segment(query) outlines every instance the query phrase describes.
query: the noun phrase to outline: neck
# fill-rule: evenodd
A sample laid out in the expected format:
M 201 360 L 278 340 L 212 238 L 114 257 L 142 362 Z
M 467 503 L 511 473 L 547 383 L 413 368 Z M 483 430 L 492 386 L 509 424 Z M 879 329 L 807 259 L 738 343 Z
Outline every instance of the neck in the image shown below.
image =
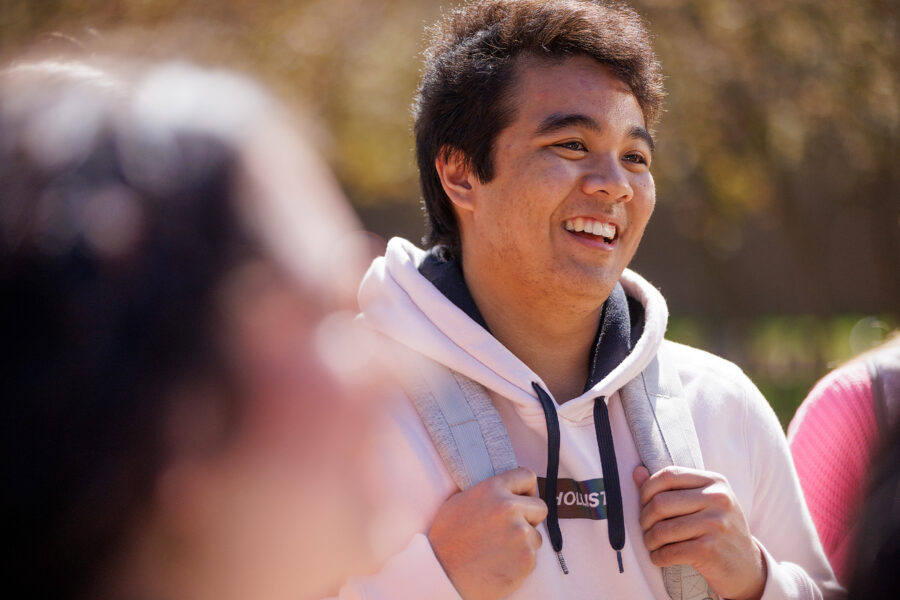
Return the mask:
M 588 376 L 590 354 L 596 340 L 603 303 L 608 294 L 601 299 L 584 299 L 562 298 L 545 290 L 539 292 L 498 282 L 478 268 L 468 268 L 463 258 L 463 274 L 473 298 L 494 337 L 535 372 L 542 379 L 557 402 L 561 403 L 581 395 Z

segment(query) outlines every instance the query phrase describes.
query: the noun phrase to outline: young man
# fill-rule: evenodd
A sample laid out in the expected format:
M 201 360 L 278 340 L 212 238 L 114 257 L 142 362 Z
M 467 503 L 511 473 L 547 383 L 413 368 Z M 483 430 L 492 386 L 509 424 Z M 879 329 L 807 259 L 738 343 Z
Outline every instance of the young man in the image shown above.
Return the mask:
M 435 26 L 416 107 L 416 145 L 429 226 L 429 253 L 395 238 L 364 280 L 359 294 L 363 320 L 392 340 L 483 386 L 502 419 L 519 466 L 459 493 L 413 406 L 396 415 L 403 478 L 389 481 L 408 520 L 397 524 L 409 541 L 375 576 L 349 582 L 341 598 L 668 598 L 660 567 L 691 564 L 722 599 L 822 598 L 840 594 L 804 505 L 780 426 L 763 397 L 737 367 L 708 354 L 663 340 L 668 311 L 659 291 L 628 269 L 655 204 L 652 127 L 659 112 L 663 79 L 641 20 L 630 9 L 593 2 L 492 0 L 464 5 Z M 620 389 L 654 364 L 675 371 L 697 433 L 706 469 L 667 468 L 652 475 L 643 467 L 623 411 Z

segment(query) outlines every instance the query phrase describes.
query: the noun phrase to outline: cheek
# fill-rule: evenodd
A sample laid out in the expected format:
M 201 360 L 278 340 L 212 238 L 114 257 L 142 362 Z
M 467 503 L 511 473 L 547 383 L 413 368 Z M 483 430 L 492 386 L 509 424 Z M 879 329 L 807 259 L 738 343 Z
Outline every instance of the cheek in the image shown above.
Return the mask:
M 280 329 L 259 337 L 243 336 L 243 345 L 254 357 L 244 356 L 246 395 L 239 428 L 221 463 L 219 489 L 214 498 L 221 508 L 217 513 L 212 559 L 229 577 L 233 589 L 246 590 L 264 580 L 271 595 L 247 593 L 238 597 L 301 598 L 326 596 L 334 592 L 344 572 L 365 572 L 373 562 L 365 532 L 374 514 L 372 502 L 360 492 L 366 447 L 372 431 L 371 406 L 377 406 L 385 385 L 381 378 L 369 379 L 361 374 L 339 373 L 328 365 L 310 328 L 291 329 L 283 315 Z
M 505 229 L 513 229 L 514 224 L 513 237 L 519 237 L 525 231 L 534 242 L 542 232 L 549 232 L 548 227 L 554 222 L 556 211 L 573 192 L 577 185 L 578 173 L 565 164 L 550 160 L 536 160 L 529 162 L 523 161 L 519 168 L 507 178 L 507 183 L 497 190 L 502 196 L 497 204 L 502 209 L 492 216 L 498 222 L 505 222 L 511 225 Z
M 634 213 L 634 222 L 640 224 L 642 229 L 648 222 L 655 208 L 655 184 L 652 176 L 648 175 L 641 178 L 635 183 L 634 188 L 635 193 L 632 202 L 632 209 Z
M 497 275 L 509 271 L 519 280 L 528 279 L 535 274 L 534 264 L 546 264 L 548 250 L 554 243 L 555 228 L 560 228 L 559 209 L 572 194 L 578 179 L 570 166 L 550 157 L 539 155 L 531 155 L 507 162 L 487 188 L 482 208 L 476 215 L 476 234 L 484 256 L 488 256 L 490 261 L 503 264 L 496 271 Z
M 373 559 L 364 533 L 374 508 L 360 491 L 362 452 L 367 442 L 366 412 L 354 408 L 347 397 L 349 391 L 338 383 L 315 380 L 322 375 L 310 374 L 303 389 L 291 389 L 284 381 L 278 390 L 255 396 L 224 470 L 224 481 L 216 495 L 221 506 L 214 543 L 217 564 L 230 575 L 232 588 L 247 591 L 265 582 L 271 598 L 321 597 L 334 592 L 344 573 L 369 569 Z

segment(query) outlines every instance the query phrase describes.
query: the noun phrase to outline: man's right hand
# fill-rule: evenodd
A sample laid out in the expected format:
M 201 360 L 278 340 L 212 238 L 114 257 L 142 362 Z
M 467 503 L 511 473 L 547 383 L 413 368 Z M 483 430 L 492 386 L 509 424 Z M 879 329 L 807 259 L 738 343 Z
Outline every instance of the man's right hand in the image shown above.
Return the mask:
M 520 467 L 485 480 L 467 490 L 453 495 L 439 509 L 428 535 L 433 550 L 447 575 L 464 600 L 492 600 L 505 597 L 514 592 L 535 567 L 537 549 L 542 545 L 542 537 L 535 527 L 547 516 L 547 505 L 537 496 L 536 477 L 530 470 Z

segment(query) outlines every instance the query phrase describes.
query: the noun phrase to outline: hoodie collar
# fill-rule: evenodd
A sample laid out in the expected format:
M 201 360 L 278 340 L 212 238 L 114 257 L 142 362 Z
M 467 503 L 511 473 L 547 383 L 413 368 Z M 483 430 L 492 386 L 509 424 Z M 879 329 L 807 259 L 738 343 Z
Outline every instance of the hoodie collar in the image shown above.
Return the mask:
M 546 387 L 540 378 L 471 317 L 440 291 L 417 269 L 428 254 L 403 238 L 393 238 L 388 243 L 385 255 L 374 260 L 359 288 L 360 322 L 412 351 L 420 353 L 470 378 L 510 401 L 523 420 L 539 419 L 543 424 L 543 411 L 532 387 L 534 381 Z M 609 397 L 643 370 L 656 354 L 662 342 L 668 315 L 665 301 L 657 289 L 633 271 L 626 269 L 620 278 L 629 306 L 629 315 L 633 323 L 643 325 L 631 327 L 632 350 L 625 360 L 614 367 L 609 374 L 583 394 L 559 406 L 560 421 L 579 423 L 591 418 L 596 396 Z
M 490 331 L 465 282 L 460 261 L 454 258 L 442 259 L 442 246 L 435 246 L 425 255 L 418 267 L 419 273 L 434 285 L 443 295 L 464 312 L 484 329 Z
M 589 372 L 584 388 L 585 393 L 599 383 L 629 355 L 643 328 L 644 307 L 637 301 L 627 296 L 618 282 L 602 308 L 599 325 L 589 361 Z M 439 245 L 429 251 L 418 266 L 419 273 L 429 281 L 450 301 L 484 329 L 490 331 L 465 281 L 460 260 L 453 258 L 442 258 L 448 254 Z

